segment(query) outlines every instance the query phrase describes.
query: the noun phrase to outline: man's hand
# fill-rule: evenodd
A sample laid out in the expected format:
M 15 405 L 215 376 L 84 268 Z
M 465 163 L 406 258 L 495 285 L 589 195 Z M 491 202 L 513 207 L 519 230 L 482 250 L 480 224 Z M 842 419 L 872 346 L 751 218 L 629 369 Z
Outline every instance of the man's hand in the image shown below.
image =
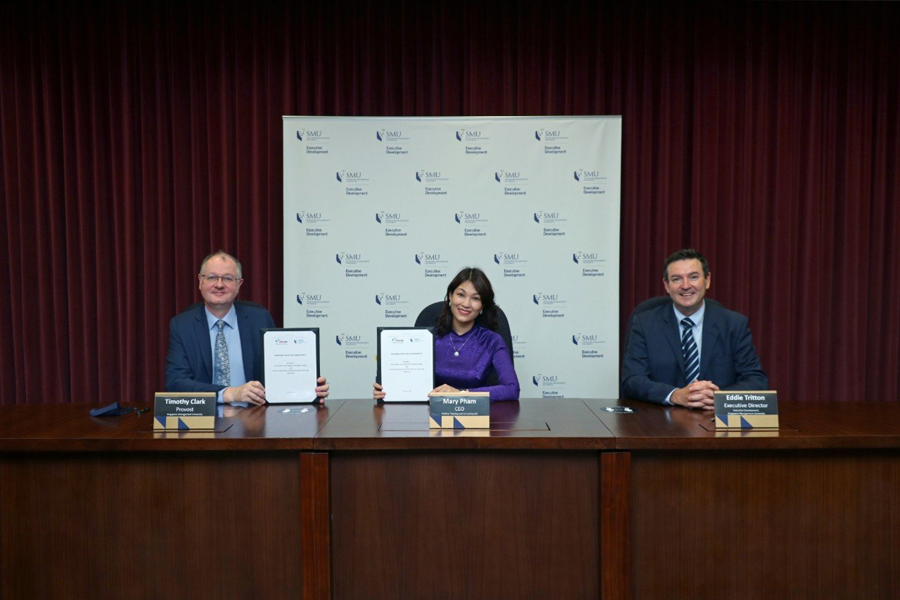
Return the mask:
M 238 402 L 245 402 L 255 405 L 261 405 L 265 404 L 265 388 L 259 381 L 250 381 L 241 386 L 224 388 L 223 397 L 223 401 L 227 404 Z
M 683 406 L 690 408 L 700 408 L 706 410 L 710 410 L 714 409 L 714 392 L 719 390 L 719 387 L 711 381 L 700 380 L 696 380 L 686 387 L 675 390 L 669 400 L 673 404 Z

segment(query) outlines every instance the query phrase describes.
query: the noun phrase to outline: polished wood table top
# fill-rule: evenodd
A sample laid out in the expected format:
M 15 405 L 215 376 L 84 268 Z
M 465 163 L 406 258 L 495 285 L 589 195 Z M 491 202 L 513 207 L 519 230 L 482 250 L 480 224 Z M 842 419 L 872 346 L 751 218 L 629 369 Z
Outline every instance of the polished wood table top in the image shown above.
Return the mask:
M 493 404 L 490 430 L 430 430 L 428 404 L 380 404 L 367 400 L 332 400 L 323 405 L 269 405 L 244 409 L 224 407 L 215 432 L 153 432 L 150 411 L 137 416 L 131 413 L 116 417 L 91 417 L 88 410 L 94 406 L 79 404 L 29 405 L 0 408 L 0 451 L 201 450 L 290 450 L 435 448 L 580 449 L 612 449 L 615 443 L 611 433 L 582 401 L 526 400 Z
M 663 406 L 632 400 L 615 401 L 590 399 L 584 401 L 615 436 L 617 449 L 630 450 L 674 449 L 799 449 L 900 448 L 900 402 L 861 402 L 779 401 L 779 430 L 717 430 L 713 424 L 713 412 Z M 634 413 L 612 413 L 605 410 L 610 405 L 628 406 Z
M 332 450 L 387 449 L 466 449 L 481 448 L 504 449 L 613 449 L 615 444 L 612 434 L 581 400 L 524 399 L 517 402 L 499 402 L 491 404 L 490 429 L 453 430 L 449 429 L 429 429 L 429 408 L 427 404 L 376 404 L 372 401 L 346 401 L 342 408 L 323 428 L 314 441 L 316 449 Z
M 776 430 L 716 431 L 711 413 L 626 400 L 590 399 L 527 399 L 493 404 L 490 430 L 429 430 L 427 404 L 377 404 L 370 400 L 330 400 L 324 405 L 271 405 L 243 409 L 224 407 L 215 432 L 153 432 L 151 412 L 97 418 L 89 416 L 90 404 L 23 405 L 0 408 L 0 451 L 46 452 L 67 451 L 279 450 L 458 449 L 484 448 L 518 450 L 540 449 L 585 450 L 900 448 L 900 402 L 780 402 L 780 428 Z M 629 414 L 607 412 L 607 407 L 626 406 L 635 411 Z
M 335 400 L 323 405 L 269 405 L 249 408 L 219 407 L 221 418 L 216 419 L 216 432 L 153 432 L 152 406 L 144 405 L 140 407 L 149 410 L 139 415 L 134 412 L 114 417 L 91 417 L 88 411 L 96 405 L 68 404 L 27 405 L 0 407 L 0 451 L 103 451 L 236 450 L 312 450 L 314 437 L 324 425 L 341 407 L 343 400 Z

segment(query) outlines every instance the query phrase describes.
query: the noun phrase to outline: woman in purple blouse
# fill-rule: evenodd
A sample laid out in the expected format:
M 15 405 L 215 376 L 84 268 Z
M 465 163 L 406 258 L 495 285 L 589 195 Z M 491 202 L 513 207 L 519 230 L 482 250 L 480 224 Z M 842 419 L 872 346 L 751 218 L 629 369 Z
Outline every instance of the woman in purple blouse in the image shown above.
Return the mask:
M 435 378 L 441 384 L 432 391 L 439 393 L 464 391 L 489 392 L 491 401 L 518 400 L 520 389 L 510 354 L 501 336 L 494 331 L 475 324 L 475 320 L 483 312 L 492 330 L 497 328 L 497 313 L 492 286 L 482 270 L 475 268 L 464 268 L 449 284 L 445 298 L 445 305 L 436 323 L 435 360 Z M 375 383 L 373 397 L 378 401 L 386 396 L 381 384 Z M 496 373 L 497 385 L 485 385 L 491 373 Z

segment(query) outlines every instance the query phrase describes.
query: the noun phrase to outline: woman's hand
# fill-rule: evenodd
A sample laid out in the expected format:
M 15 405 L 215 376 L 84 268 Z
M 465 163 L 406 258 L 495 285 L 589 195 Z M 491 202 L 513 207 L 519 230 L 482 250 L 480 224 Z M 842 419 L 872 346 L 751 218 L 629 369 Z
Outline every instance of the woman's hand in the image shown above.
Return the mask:
M 443 384 L 433 389 L 431 393 L 457 393 L 461 391 L 447 384 Z

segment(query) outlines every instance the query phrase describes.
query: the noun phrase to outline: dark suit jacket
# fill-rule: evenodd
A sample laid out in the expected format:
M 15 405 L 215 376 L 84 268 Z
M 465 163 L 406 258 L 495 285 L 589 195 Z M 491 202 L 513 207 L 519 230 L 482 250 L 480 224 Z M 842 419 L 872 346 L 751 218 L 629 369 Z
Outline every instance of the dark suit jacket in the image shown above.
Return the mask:
M 224 387 L 212 384 L 213 371 L 212 358 L 213 350 L 206 317 L 205 305 L 201 303 L 189 308 L 171 319 L 169 344 L 166 362 L 166 390 L 170 392 L 216 392 Z M 265 308 L 253 302 L 236 301 L 235 305 L 246 381 L 260 380 L 262 376 L 262 362 L 260 329 L 275 327 L 274 320 Z
M 627 398 L 663 403 L 671 391 L 687 385 L 680 342 L 680 327 L 670 302 L 659 307 L 636 315 L 623 360 L 621 383 L 623 395 Z M 720 389 L 747 390 L 768 390 L 768 379 L 762 368 L 749 330 L 747 317 L 707 302 L 704 317 L 699 379 L 713 381 Z

